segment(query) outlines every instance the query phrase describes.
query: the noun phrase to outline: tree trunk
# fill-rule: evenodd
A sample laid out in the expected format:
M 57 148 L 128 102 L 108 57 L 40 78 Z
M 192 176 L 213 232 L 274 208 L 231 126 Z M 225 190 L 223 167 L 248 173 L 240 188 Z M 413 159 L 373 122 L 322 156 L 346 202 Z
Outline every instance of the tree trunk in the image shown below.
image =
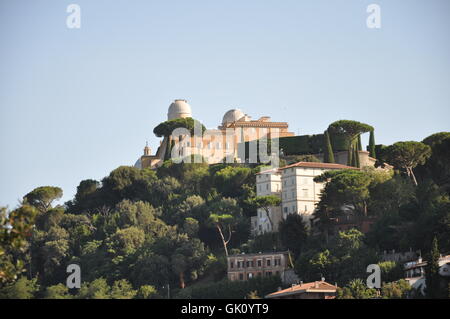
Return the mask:
M 410 175 L 416 187 L 417 185 L 418 187 L 418 184 L 414 173 L 412 168 L 410 167 L 408 167 L 407 170 L 409 171 L 409 175 Z
M 225 239 L 223 235 L 222 231 L 219 225 L 216 225 L 216 229 L 217 228 L 221 238 L 224 248 L 226 256 L 227 257 L 228 257 L 228 253 L 227 246 L 228 241 L 225 241 Z
M 179 274 L 180 288 L 183 289 L 185 288 L 184 273 L 185 272 L 180 272 Z

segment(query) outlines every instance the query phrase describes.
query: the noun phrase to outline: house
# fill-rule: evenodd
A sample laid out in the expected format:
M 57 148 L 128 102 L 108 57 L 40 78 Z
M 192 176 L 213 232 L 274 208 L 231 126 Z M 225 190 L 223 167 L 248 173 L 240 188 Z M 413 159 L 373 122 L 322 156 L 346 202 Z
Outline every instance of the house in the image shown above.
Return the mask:
M 314 178 L 327 171 L 333 170 L 352 169 L 359 169 L 357 168 L 344 165 L 331 163 L 305 162 L 300 162 L 277 169 L 273 169 L 261 172 L 256 175 L 257 196 L 275 195 L 281 197 L 281 207 L 270 207 L 269 212 L 270 216 L 268 217 L 264 209 L 258 209 L 257 214 L 251 220 L 251 229 L 253 235 L 257 235 L 267 232 L 274 232 L 278 231 L 278 223 L 290 214 L 297 214 L 303 217 L 306 221 L 310 221 L 316 208 L 315 206 L 320 200 L 321 191 L 324 187 L 324 183 L 315 182 Z
M 424 294 L 426 286 L 425 274 L 425 270 L 427 265 L 427 261 L 423 261 L 420 256 L 416 261 L 409 262 L 404 264 L 405 280 L 408 281 L 411 286 L 412 287 L 420 291 Z M 448 280 L 450 279 L 450 254 L 445 256 L 441 256 L 438 261 L 439 265 L 439 274 Z
M 261 277 L 280 276 L 283 283 L 291 284 L 291 283 L 299 281 L 292 268 L 292 260 L 291 260 L 288 252 L 268 252 L 270 253 L 244 254 L 231 255 L 227 257 L 227 267 L 228 279 L 231 281 L 245 281 L 257 277 Z
M 282 218 L 281 207 L 279 206 L 272 207 L 268 207 L 267 210 L 263 208 L 257 208 L 257 215 L 251 217 L 251 229 L 252 235 L 259 235 L 268 232 L 278 232 L 278 226 Z M 281 175 L 276 167 L 272 169 L 266 170 L 256 174 L 256 196 L 264 196 L 273 195 L 281 198 Z
M 337 286 L 328 283 L 324 281 L 314 281 L 316 282 L 305 283 L 301 283 L 298 285 L 293 285 L 289 288 L 275 292 L 264 297 L 270 299 L 334 299 L 336 296 Z

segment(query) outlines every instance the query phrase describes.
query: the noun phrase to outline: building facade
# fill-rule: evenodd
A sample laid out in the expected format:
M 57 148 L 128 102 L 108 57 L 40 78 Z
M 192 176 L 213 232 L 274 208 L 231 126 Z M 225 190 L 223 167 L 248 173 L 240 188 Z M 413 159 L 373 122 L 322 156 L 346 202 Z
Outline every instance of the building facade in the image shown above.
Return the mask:
M 295 282 L 297 279 L 292 270 L 290 258 L 288 252 L 272 252 L 271 253 L 245 254 L 230 255 L 227 259 L 228 269 L 227 267 L 228 279 L 231 281 L 245 281 L 257 277 L 261 277 L 280 276 L 281 280 L 286 283 Z
M 257 208 L 257 215 L 251 217 L 251 221 L 252 225 L 251 230 L 253 235 L 259 235 L 268 232 L 277 232 L 279 223 L 282 219 L 281 206 L 273 206 L 266 209 L 262 208 Z M 256 174 L 256 196 L 265 196 L 272 195 L 281 198 L 281 175 L 277 168 L 265 171 Z
M 311 162 L 299 162 L 282 168 L 265 171 L 256 174 L 256 188 L 257 196 L 275 195 L 281 198 L 281 207 L 271 207 L 270 212 L 273 223 L 271 224 L 264 209 L 258 209 L 256 216 L 252 217 L 251 222 L 251 226 L 252 234 L 257 235 L 267 232 L 274 232 L 278 231 L 278 225 L 280 221 L 285 219 L 290 214 L 297 214 L 303 217 L 305 221 L 309 222 L 316 209 L 316 205 L 320 200 L 321 191 L 324 187 L 324 183 L 315 182 L 314 178 L 329 170 L 354 169 L 359 169 L 340 164 L 335 164 Z
M 232 161 L 240 159 L 238 147 L 239 143 L 257 140 L 265 137 L 270 138 L 294 136 L 294 133 L 288 131 L 288 124 L 285 122 L 275 122 L 271 121 L 270 117 L 264 116 L 256 120 L 252 120 L 250 116 L 238 109 L 233 109 L 226 112 L 222 118 L 222 122 L 217 129 L 208 129 L 200 136 L 193 136 L 181 133 L 174 138 L 170 136 L 163 139 L 155 155 L 145 152 L 136 163 L 135 166 L 141 168 L 149 167 L 154 168 L 159 167 L 163 162 L 166 156 L 168 146 L 170 146 L 171 158 L 181 158 L 193 155 L 200 155 L 210 164 L 222 162 L 226 158 Z M 190 105 L 185 100 L 177 99 L 169 107 L 167 116 L 168 120 L 172 120 L 180 118 L 192 118 L 192 113 Z M 176 147 L 171 147 L 173 143 Z

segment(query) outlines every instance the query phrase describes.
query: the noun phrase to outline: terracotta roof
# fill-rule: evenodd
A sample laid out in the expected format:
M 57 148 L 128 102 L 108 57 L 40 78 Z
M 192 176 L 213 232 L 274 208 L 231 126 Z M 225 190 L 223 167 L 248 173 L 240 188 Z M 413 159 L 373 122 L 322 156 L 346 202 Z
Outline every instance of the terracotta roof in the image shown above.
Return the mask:
M 311 162 L 299 162 L 280 168 L 280 170 L 281 170 L 293 167 L 299 167 L 314 168 L 335 169 L 350 169 L 359 170 L 359 168 L 344 165 L 340 164 L 331 163 Z
M 324 281 L 314 281 L 316 282 L 305 283 L 300 285 L 296 285 L 289 288 L 272 293 L 266 296 L 266 298 L 273 298 L 290 295 L 295 294 L 307 293 L 314 292 L 320 292 L 331 293 L 336 292 L 337 286 L 328 283 Z

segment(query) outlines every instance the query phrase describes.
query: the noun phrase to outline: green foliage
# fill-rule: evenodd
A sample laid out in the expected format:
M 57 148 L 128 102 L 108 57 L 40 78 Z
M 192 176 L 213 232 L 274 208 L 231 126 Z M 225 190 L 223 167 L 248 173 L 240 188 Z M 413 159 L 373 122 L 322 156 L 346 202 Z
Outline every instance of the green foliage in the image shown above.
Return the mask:
M 122 280 L 115 281 L 111 289 L 111 298 L 114 299 L 132 299 L 136 296 L 137 292 L 137 291 L 133 289 L 131 284 L 125 279 L 120 279 Z
M 366 278 L 367 274 L 365 272 L 367 265 L 376 262 L 376 253 L 365 245 L 363 241 L 364 235 L 356 229 L 352 229 L 344 232 L 340 232 L 326 247 L 317 247 L 306 249 L 297 259 L 295 266 L 295 271 L 301 280 L 307 282 L 319 280 L 323 277 L 329 282 L 336 282 L 340 286 L 344 285 L 354 278 Z
M 33 207 L 28 205 L 24 205 L 8 213 L 7 208 L 0 208 L 0 288 L 4 285 L 12 282 L 24 271 L 25 261 L 25 254 L 28 248 L 27 240 L 31 236 L 35 219 L 38 211 Z
M 22 277 L 13 283 L 4 287 L 0 291 L 0 299 L 31 299 L 35 298 L 37 293 L 39 290 L 39 286 L 36 278 L 29 280 L 25 277 Z
M 45 290 L 44 298 L 47 299 L 69 299 L 73 298 L 72 296 L 69 292 L 69 290 L 66 285 L 65 285 L 61 283 L 56 285 L 47 287 Z
M 256 292 L 256 295 L 260 296 L 264 296 L 277 290 L 277 288 L 282 286 L 281 279 L 277 276 L 272 276 L 270 277 L 258 277 L 245 281 L 229 281 L 225 279 L 221 281 L 203 284 L 199 284 L 182 290 L 174 297 L 181 299 L 243 299 L 248 296 L 252 292 Z
M 402 169 L 406 170 L 407 174 L 411 177 L 417 186 L 417 182 L 413 170 L 417 165 L 424 164 L 427 159 L 431 156 L 431 147 L 423 143 L 412 141 L 406 142 L 397 142 L 392 145 L 387 147 L 383 152 L 384 160 L 398 169 Z
M 42 186 L 44 187 L 39 187 L 30 192 L 23 197 L 24 202 L 37 208 L 40 212 L 45 212 L 51 208 L 52 202 L 62 197 L 63 193 L 62 189 L 58 187 L 46 186 Z
M 430 178 L 439 186 L 449 194 L 450 194 L 450 132 L 441 132 L 430 136 L 423 140 L 423 143 L 431 147 L 431 156 L 423 165 L 419 165 L 416 169 L 420 179 L 424 180 Z
M 359 167 L 359 161 L 358 150 L 360 150 L 360 143 L 358 144 L 359 139 L 360 135 L 364 133 L 373 131 L 375 129 L 373 127 L 367 124 L 355 121 L 345 120 L 342 120 L 331 123 L 328 129 L 329 132 L 346 137 L 350 141 L 347 149 L 348 153 L 348 157 L 347 164 L 352 166 Z
M 439 264 L 440 255 L 438 245 L 438 241 L 436 237 L 434 237 L 428 263 L 425 271 L 426 277 L 426 293 L 427 297 L 432 299 L 434 298 L 438 298 L 442 297 L 442 292 L 440 288 Z
M 262 209 L 279 205 L 279 198 L 257 197 L 255 190 L 255 174 L 262 167 L 245 164 L 218 164 L 214 165 L 165 162 L 157 171 L 123 166 L 114 170 L 100 182 L 93 180 L 82 181 L 73 200 L 62 206 L 52 207 L 53 201 L 59 197 L 59 189 L 50 187 L 38 188 L 25 196 L 23 205 L 9 213 L 6 208 L 0 209 L 0 295 L 6 298 L 17 296 L 25 298 L 165 298 L 170 284 L 171 296 L 195 298 L 239 298 L 262 297 L 282 286 L 278 278 L 256 278 L 249 282 L 229 282 L 225 280 L 228 253 L 269 251 L 288 249 L 296 255 L 296 271 L 303 281 L 319 280 L 323 276 L 328 281 L 343 286 L 355 279 L 366 279 L 366 265 L 379 262 L 376 252 L 386 249 L 430 251 L 433 237 L 438 239 L 442 252 L 450 249 L 449 146 L 448 134 L 439 134 L 423 140 L 430 146 L 432 155 L 416 167 L 420 183 L 417 188 L 407 176 L 373 169 L 330 171 L 315 179 L 326 183 L 310 234 L 299 216 L 291 215 L 280 226 L 280 232 L 261 235 L 250 239 L 250 219 L 258 207 Z M 306 153 L 284 157 L 289 161 L 318 161 L 312 154 L 324 152 L 324 134 L 306 137 L 282 138 L 293 142 L 292 148 Z M 404 298 L 406 289 L 401 282 L 394 282 L 403 276 L 401 265 L 386 262 L 379 264 L 382 271 L 384 298 Z M 338 233 L 328 232 L 335 217 L 367 218 L 379 218 L 366 236 L 355 230 Z M 341 132 L 329 130 L 329 139 L 334 151 L 346 150 L 350 145 L 353 155 L 360 149 L 358 133 L 352 140 Z M 76 263 L 82 266 L 83 285 L 79 292 L 68 291 L 64 284 L 67 276 L 66 265 Z M 342 289 L 342 296 L 357 298 L 371 295 L 354 283 Z M 389 149 L 379 145 L 375 148 L 381 162 L 389 153 Z M 20 276 L 26 268 L 30 280 Z
M 408 297 L 412 291 L 412 287 L 411 286 L 406 280 L 402 279 L 400 280 L 395 282 L 391 282 L 383 285 L 381 289 L 381 294 L 383 299 L 404 299 L 408 298 Z
M 372 177 L 368 174 L 362 171 L 348 169 L 348 170 L 327 171 L 313 180 L 320 182 L 330 180 L 322 191 L 321 201 L 319 203 L 319 207 L 326 207 L 338 210 L 344 205 L 352 205 L 354 211 L 359 214 L 363 215 L 367 215 L 367 203 L 369 199 L 369 186 L 372 181 Z
M 324 163 L 335 163 L 334 154 L 329 135 L 328 131 L 327 129 L 324 133 Z
M 272 232 L 266 232 L 266 233 L 258 235 L 248 241 L 247 244 L 243 245 L 242 249 L 248 253 L 254 253 L 265 252 L 278 251 L 284 249 L 281 243 L 279 235 L 282 233 L 280 232 L 276 233 Z
M 286 161 L 286 165 L 295 164 L 293 163 L 302 162 L 321 162 L 316 156 L 307 154 L 308 155 L 293 155 L 283 156 L 282 158 Z M 286 166 L 280 164 L 280 167 Z
M 206 129 L 203 124 L 196 120 L 192 118 L 188 117 L 189 118 L 180 118 L 166 121 L 161 123 L 153 129 L 153 133 L 158 137 L 167 137 L 171 135 L 175 129 L 180 128 L 184 128 L 188 129 L 192 137 L 194 134 L 194 129 L 197 124 L 201 129 L 202 134 Z
M 227 166 L 222 169 L 216 172 L 214 176 L 214 183 L 221 194 L 225 197 L 238 197 L 242 194 L 242 190 L 241 186 L 249 182 L 249 179 L 255 179 L 251 169 L 247 167 L 235 166 Z
M 372 288 L 368 288 L 366 284 L 360 279 L 354 279 L 348 283 L 348 285 L 343 288 L 338 288 L 336 299 L 369 299 L 376 298 L 377 296 L 376 290 Z
M 368 148 L 369 154 L 369 156 L 373 158 L 377 158 L 376 153 L 376 146 L 375 142 L 374 131 L 370 131 L 369 142 Z
M 279 234 L 280 240 L 283 246 L 288 250 L 292 252 L 296 256 L 298 256 L 302 250 L 302 247 L 305 243 L 307 239 L 308 235 L 308 231 L 307 226 L 303 219 L 300 215 L 296 214 L 289 214 L 286 219 L 281 221 L 279 227 Z
M 400 279 L 404 276 L 403 265 L 402 263 L 398 263 L 391 261 L 387 261 L 378 263 L 381 271 L 381 280 L 384 282 L 392 282 L 396 281 Z
M 137 299 L 159 299 L 160 297 L 157 290 L 154 286 L 148 285 L 144 285 L 140 287 L 137 293 Z
M 78 299 L 111 299 L 111 289 L 107 282 L 105 278 L 98 278 L 91 282 L 87 283 L 82 283 L 81 287 L 77 296 Z

